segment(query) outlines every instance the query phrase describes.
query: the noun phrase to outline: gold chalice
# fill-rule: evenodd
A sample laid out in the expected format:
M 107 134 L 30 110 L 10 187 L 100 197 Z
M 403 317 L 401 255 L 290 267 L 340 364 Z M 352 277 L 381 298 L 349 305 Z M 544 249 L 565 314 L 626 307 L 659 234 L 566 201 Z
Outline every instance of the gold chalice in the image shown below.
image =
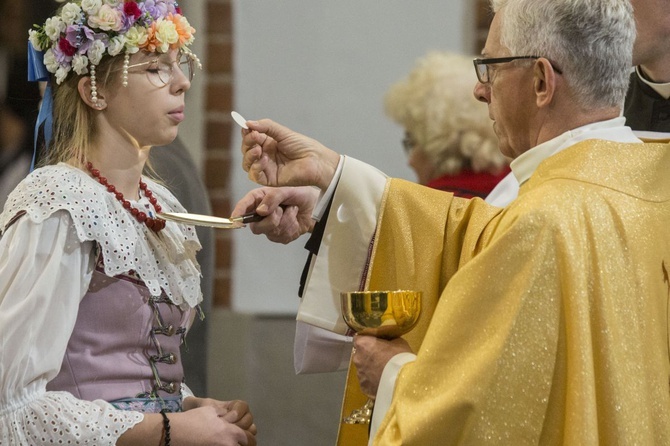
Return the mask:
M 341 292 L 341 298 L 342 314 L 345 322 L 351 329 L 360 334 L 374 336 L 387 339 L 395 338 L 410 331 L 417 323 L 421 310 L 421 291 L 396 290 L 398 291 L 367 291 Z M 354 410 L 351 415 L 343 419 L 344 424 L 370 424 L 374 400 L 369 398 L 362 408 Z

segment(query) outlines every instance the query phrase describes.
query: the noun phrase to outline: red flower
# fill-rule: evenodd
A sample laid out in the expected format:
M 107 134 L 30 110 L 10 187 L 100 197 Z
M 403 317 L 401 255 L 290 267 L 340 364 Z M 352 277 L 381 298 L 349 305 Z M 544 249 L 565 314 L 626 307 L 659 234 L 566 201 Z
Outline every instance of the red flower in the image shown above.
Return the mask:
M 175 7 L 175 12 L 180 15 L 184 15 L 182 13 L 182 9 L 178 6 Z
M 76 48 L 70 44 L 68 40 L 66 38 L 62 37 L 61 37 L 58 43 L 59 48 L 63 54 L 70 57 L 74 56 L 76 52 Z
M 124 14 L 127 16 L 132 16 L 135 20 L 139 18 L 141 15 L 141 11 L 139 7 L 135 1 L 126 1 L 123 6 Z

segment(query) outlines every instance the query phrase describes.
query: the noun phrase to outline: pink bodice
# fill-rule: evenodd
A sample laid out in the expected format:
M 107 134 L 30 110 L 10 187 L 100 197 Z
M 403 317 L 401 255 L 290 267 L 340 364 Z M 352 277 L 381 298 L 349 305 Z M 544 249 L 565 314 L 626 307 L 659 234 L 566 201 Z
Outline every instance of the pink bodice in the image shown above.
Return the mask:
M 88 400 L 102 399 L 108 401 L 125 398 L 160 396 L 177 396 L 184 377 L 180 349 L 192 310 L 184 311 L 171 303 L 163 296 L 157 298 L 151 296 L 148 290 L 137 277 L 125 276 L 110 277 L 105 275 L 100 264 L 93 275 L 88 291 L 80 303 L 78 317 L 70 339 L 60 372 L 47 386 L 48 390 L 66 391 L 81 399 Z

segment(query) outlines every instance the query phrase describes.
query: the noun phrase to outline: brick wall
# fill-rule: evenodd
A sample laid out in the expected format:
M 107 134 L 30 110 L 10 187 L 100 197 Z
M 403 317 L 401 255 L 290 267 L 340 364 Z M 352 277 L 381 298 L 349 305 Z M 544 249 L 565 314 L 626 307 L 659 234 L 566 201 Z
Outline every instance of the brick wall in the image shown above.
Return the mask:
M 230 215 L 233 205 L 230 180 L 232 149 L 231 145 L 233 126 L 230 118 L 233 102 L 233 35 L 232 0 L 207 0 L 205 24 L 206 39 L 206 66 L 202 68 L 207 72 L 205 90 L 205 129 L 204 142 L 205 146 L 204 165 L 205 182 L 210 193 L 213 215 L 225 216 Z M 216 239 L 216 261 L 213 305 L 228 308 L 231 304 L 231 266 L 232 236 L 231 231 L 215 231 Z

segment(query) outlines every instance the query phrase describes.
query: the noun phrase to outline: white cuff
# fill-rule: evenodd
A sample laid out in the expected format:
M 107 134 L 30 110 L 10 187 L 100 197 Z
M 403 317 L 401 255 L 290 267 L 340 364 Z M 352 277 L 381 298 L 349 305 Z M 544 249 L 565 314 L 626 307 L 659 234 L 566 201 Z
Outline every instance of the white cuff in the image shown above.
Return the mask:
M 330 202 L 331 198 L 334 193 L 340 177 L 342 172 L 344 157 L 343 155 L 340 155 L 339 161 L 336 170 L 332 179 L 328 187 L 325 192 L 321 190 L 319 197 L 315 206 L 313 210 L 312 217 L 313 220 L 318 221 L 322 218 L 328 203 Z
M 333 372 L 346 369 L 350 360 L 352 345 L 352 338 L 334 333 L 302 322 L 297 321 L 294 348 L 294 366 L 296 374 Z
M 380 425 L 389 409 L 391 405 L 396 380 L 401 368 L 407 363 L 412 362 L 416 359 L 416 355 L 408 352 L 395 355 L 385 366 L 382 374 L 376 396 L 373 414 L 370 426 L 369 446 L 372 446 L 374 438 L 378 430 Z
M 194 393 L 191 390 L 185 383 L 181 383 L 181 389 L 182 397 L 182 401 L 186 399 L 188 397 L 195 397 Z

